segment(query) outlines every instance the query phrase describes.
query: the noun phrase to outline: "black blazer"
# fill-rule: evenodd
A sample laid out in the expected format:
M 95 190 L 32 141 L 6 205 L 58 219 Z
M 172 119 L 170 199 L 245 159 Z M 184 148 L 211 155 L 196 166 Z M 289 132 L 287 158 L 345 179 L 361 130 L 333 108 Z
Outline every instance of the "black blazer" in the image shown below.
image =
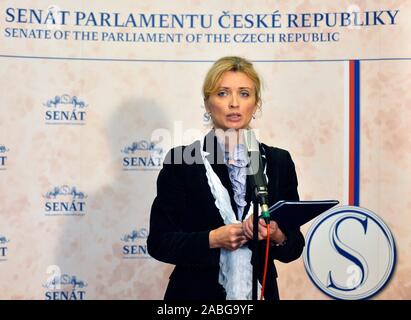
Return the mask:
M 201 143 L 197 141 L 190 145 L 173 148 L 167 155 L 157 181 L 157 195 L 151 208 L 150 225 L 150 230 L 147 242 L 149 254 L 157 260 L 176 265 L 172 273 L 164 298 L 176 300 L 225 299 L 226 295 L 224 289 L 218 282 L 220 249 L 209 249 L 209 231 L 224 225 L 207 181 L 206 170 L 202 162 L 200 151 Z M 284 150 L 261 144 L 260 149 L 265 158 L 268 181 L 269 202 L 270 206 L 279 200 L 298 200 L 297 179 L 294 164 L 289 153 Z M 214 131 L 210 131 L 206 136 L 204 142 L 204 150 L 210 153 L 207 157 L 213 169 L 230 194 L 233 211 L 237 212 L 234 196 L 228 173 L 228 169 L 223 160 L 223 153 L 217 142 Z M 295 230 L 281 230 L 287 235 L 287 243 L 283 246 L 272 246 L 270 250 L 271 260 L 277 259 L 282 262 L 289 262 L 295 260 L 301 255 L 304 245 L 304 238 L 299 229 Z M 279 299 L 278 290 L 276 281 L 277 273 L 274 263 L 269 263 L 265 292 L 265 299 Z M 265 241 L 260 241 L 259 245 L 260 269 L 263 265 Z M 244 210 L 244 216 L 248 211 L 252 193 L 247 181 L 246 200 L 248 204 Z M 262 270 L 259 269 L 260 281 L 262 277 Z

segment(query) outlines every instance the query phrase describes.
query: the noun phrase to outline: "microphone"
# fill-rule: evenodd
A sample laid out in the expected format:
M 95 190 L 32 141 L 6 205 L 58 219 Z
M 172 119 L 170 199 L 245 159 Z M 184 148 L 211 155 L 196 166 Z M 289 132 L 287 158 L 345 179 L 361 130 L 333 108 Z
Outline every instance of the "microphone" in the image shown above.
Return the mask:
M 244 142 L 249 160 L 248 169 L 247 176 L 248 174 L 248 179 L 253 190 L 256 198 L 261 208 L 262 216 L 268 225 L 270 221 L 270 216 L 268 204 L 268 194 L 267 181 L 263 171 L 263 165 L 260 153 L 259 144 L 256 139 L 254 132 L 251 130 L 243 130 L 243 134 Z

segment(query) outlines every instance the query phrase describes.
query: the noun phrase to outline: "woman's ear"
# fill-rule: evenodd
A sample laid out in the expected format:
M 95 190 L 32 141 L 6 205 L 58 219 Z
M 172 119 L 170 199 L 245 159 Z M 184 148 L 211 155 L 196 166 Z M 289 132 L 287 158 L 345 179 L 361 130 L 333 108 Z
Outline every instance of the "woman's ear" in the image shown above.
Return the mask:
M 259 103 L 256 103 L 254 108 L 253 113 L 254 115 L 259 109 Z

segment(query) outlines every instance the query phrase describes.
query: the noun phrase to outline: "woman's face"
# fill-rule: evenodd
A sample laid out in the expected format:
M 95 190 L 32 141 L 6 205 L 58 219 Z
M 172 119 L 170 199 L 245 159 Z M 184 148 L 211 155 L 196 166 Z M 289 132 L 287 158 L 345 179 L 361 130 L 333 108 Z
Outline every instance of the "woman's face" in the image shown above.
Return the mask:
M 254 83 L 247 75 L 241 72 L 228 71 L 223 73 L 217 85 L 217 91 L 209 96 L 209 97 L 205 102 L 205 107 L 208 112 L 211 112 L 211 117 L 213 121 L 214 127 L 225 130 L 230 129 L 243 129 L 247 128 L 257 107 L 256 103 Z

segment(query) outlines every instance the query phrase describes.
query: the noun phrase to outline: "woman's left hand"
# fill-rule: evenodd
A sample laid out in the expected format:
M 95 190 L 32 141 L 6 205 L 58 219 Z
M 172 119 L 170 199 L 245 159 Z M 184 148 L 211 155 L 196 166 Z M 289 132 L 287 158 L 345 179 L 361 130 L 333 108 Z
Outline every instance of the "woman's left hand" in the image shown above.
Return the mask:
M 275 221 L 270 221 L 270 233 L 269 238 L 276 243 L 282 243 L 286 238 L 285 234 L 281 230 L 278 225 Z M 243 221 L 243 229 L 245 234 L 247 238 L 252 239 L 253 237 L 253 215 L 250 215 L 247 219 Z M 263 219 L 259 219 L 258 230 L 258 240 L 263 240 L 267 238 L 267 230 L 266 223 Z

